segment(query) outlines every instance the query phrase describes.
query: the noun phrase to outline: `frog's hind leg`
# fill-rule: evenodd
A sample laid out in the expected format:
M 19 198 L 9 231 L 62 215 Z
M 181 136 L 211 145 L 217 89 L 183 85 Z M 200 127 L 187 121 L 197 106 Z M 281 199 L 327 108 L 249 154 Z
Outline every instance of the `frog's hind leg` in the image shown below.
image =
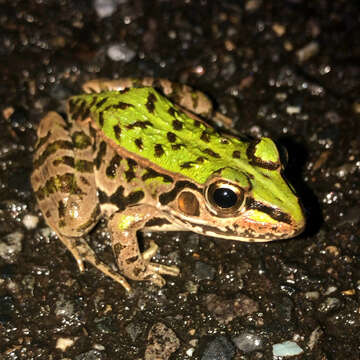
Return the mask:
M 128 284 L 120 275 L 115 276 L 110 268 L 98 262 L 94 253 L 90 247 L 82 237 L 88 233 L 97 222 L 100 216 L 100 209 L 93 170 L 93 144 L 94 140 L 90 135 L 90 131 L 85 127 L 80 127 L 74 122 L 70 128 L 68 123 L 58 114 L 50 111 L 40 122 L 37 133 L 38 139 L 33 163 L 34 167 L 31 180 L 35 194 L 45 219 L 49 226 L 53 228 L 63 243 L 73 255 L 81 272 L 84 268 L 83 261 L 88 261 L 106 274 L 110 276 L 127 288 Z
M 108 276 L 121 285 L 122 285 L 127 292 L 131 292 L 131 287 L 124 277 L 103 262 L 99 261 L 95 253 L 91 248 L 84 238 L 80 237 L 76 238 L 71 238 L 59 235 L 58 236 L 62 242 L 72 254 L 76 260 L 80 271 L 83 272 L 84 270 L 83 262 L 84 260 L 92 265 L 99 270 L 104 274 Z
M 138 244 L 137 231 L 143 229 L 146 223 L 159 216 L 158 211 L 153 207 L 145 204 L 141 204 L 126 209 L 122 212 L 115 213 L 109 222 L 109 227 L 111 231 L 113 250 L 119 267 L 126 277 L 137 281 L 146 280 L 151 282 L 161 287 L 166 283 L 162 275 L 178 276 L 180 270 L 174 266 L 167 266 L 151 262 L 152 257 L 156 254 L 158 247 L 152 240 L 148 249 L 141 253 Z

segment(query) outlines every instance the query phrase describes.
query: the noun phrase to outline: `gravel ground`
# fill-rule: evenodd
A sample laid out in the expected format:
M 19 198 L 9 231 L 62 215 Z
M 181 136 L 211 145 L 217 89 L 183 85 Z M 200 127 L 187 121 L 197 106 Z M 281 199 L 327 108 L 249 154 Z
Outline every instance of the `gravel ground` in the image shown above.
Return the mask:
M 200 360 L 279 359 L 286 355 L 293 359 L 360 359 L 360 230 L 360 128 L 360 7 L 357 1 L 254 0 L 242 1 L 99 0 L 95 1 L 43 0 L 2 0 L 0 4 L 0 92 L 1 100 L 0 151 L 0 359 L 9 359 L 189 359 Z M 186 233 L 151 234 L 162 250 L 156 261 L 180 266 L 181 276 L 168 282 L 162 290 L 145 283 L 132 283 L 135 292 L 130 296 L 117 284 L 88 265 L 85 274 L 80 274 L 72 257 L 45 224 L 37 206 L 29 183 L 36 128 L 42 115 L 50 109 L 64 113 L 64 102 L 69 95 L 77 93 L 85 80 L 100 77 L 123 77 L 162 77 L 188 84 L 207 93 L 215 101 L 219 110 L 233 119 L 236 131 L 254 136 L 270 136 L 286 147 L 289 153 L 288 176 L 302 198 L 308 223 L 305 233 L 295 239 L 265 244 L 238 243 Z M 106 222 L 102 221 L 87 238 L 104 262 L 113 263 Z

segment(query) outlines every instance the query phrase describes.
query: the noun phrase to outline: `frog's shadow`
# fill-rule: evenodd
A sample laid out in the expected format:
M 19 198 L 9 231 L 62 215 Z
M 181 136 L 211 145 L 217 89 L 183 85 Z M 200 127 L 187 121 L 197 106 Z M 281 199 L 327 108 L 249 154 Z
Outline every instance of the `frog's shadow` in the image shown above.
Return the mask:
M 302 205 L 306 219 L 306 226 L 304 231 L 301 236 L 302 237 L 312 236 L 317 233 L 324 222 L 320 205 L 318 198 L 315 195 L 312 189 L 306 184 L 301 175 L 303 172 L 305 165 L 309 158 L 309 154 L 306 148 L 301 143 L 297 142 L 291 137 L 284 137 L 277 139 L 276 143 L 286 149 L 288 154 L 288 163 L 284 170 L 284 176 L 294 187 L 298 196 L 301 200 Z

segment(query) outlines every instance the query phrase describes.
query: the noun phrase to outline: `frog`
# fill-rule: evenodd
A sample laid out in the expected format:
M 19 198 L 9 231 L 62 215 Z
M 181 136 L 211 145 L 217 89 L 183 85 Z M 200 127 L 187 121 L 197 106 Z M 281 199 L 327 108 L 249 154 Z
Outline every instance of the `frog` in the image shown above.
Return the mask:
M 221 129 L 213 123 L 226 123 L 227 117 L 214 109 L 212 102 L 204 93 L 184 84 L 149 77 L 145 78 L 93 79 L 84 83 L 81 94 L 69 97 L 66 102 L 66 117 L 50 110 L 40 121 L 37 131 L 37 141 L 34 152 L 31 182 L 37 202 L 46 222 L 73 256 L 81 273 L 85 269 L 84 262 L 89 263 L 120 284 L 129 292 L 132 288 L 127 280 L 148 281 L 160 287 L 166 284 L 165 276 L 179 276 L 180 270 L 177 266 L 161 264 L 153 260 L 159 250 L 158 245 L 150 239 L 148 248 L 140 250 L 138 231 L 189 231 L 210 237 L 247 242 L 264 242 L 295 237 L 305 228 L 305 217 L 299 196 L 284 176 L 284 164 L 279 149 L 273 140 L 267 137 L 252 138 Z M 101 219 L 106 219 L 117 269 L 99 260 L 95 252 L 84 238 Z

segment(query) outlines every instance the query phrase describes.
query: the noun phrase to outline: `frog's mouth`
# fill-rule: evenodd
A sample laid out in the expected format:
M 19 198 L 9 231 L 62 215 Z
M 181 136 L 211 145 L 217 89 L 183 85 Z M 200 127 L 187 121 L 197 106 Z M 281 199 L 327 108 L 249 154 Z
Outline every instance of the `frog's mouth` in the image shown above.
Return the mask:
M 304 230 L 305 224 L 305 219 L 297 223 L 291 217 L 286 217 L 286 221 L 275 220 L 266 214 L 258 211 L 250 210 L 242 214 L 241 218 L 227 218 L 216 221 L 205 221 L 197 222 L 188 217 L 183 217 L 176 214 L 172 214 L 173 220 L 184 229 L 208 236 L 246 242 L 263 242 L 291 238 L 297 236 Z

